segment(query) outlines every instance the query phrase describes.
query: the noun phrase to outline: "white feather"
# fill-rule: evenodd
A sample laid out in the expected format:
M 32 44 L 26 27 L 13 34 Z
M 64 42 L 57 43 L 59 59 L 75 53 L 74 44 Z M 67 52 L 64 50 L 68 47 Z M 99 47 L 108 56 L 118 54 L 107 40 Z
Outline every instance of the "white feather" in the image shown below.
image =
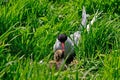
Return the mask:
M 87 19 L 86 11 L 84 6 L 83 5 L 82 16 L 82 21 L 81 22 L 82 26 L 86 27 Z

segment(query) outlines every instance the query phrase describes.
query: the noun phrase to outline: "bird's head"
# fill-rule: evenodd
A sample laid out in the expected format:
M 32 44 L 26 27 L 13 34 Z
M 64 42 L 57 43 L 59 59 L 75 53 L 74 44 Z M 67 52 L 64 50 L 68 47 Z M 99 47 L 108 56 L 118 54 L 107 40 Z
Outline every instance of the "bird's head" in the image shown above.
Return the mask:
M 58 36 L 58 40 L 62 43 L 64 43 L 67 39 L 67 35 L 63 34 L 59 34 Z
M 58 37 L 58 39 L 61 43 L 62 51 L 64 54 L 65 47 L 64 49 L 65 45 L 65 41 L 67 40 L 67 35 L 63 34 L 60 34 Z

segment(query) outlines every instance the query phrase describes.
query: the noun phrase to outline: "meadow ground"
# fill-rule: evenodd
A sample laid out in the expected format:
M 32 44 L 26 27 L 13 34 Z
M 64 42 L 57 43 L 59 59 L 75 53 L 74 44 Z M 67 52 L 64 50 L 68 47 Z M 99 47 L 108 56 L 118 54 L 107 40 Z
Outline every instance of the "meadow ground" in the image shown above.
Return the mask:
M 120 1 L 116 0 L 103 0 L 105 1 L 97 0 L 42 0 L 0 0 L 0 80 L 95 80 L 93 79 L 100 80 L 120 80 Z M 82 41 L 80 42 L 79 47 L 75 46 L 76 58 L 75 58 L 78 62 L 78 64 L 69 67 L 64 71 L 60 71 L 50 70 L 48 64 L 49 60 L 53 60 L 53 45 L 55 41 L 58 34 L 62 33 L 66 33 L 68 36 L 78 30 L 81 30 L 82 37 Z M 89 23 L 97 11 L 102 13 L 97 19 L 97 20 L 91 27 L 89 34 L 88 35 L 85 29 L 79 29 L 82 17 L 82 7 L 85 6 L 87 14 L 89 14 L 88 21 L 87 23 Z

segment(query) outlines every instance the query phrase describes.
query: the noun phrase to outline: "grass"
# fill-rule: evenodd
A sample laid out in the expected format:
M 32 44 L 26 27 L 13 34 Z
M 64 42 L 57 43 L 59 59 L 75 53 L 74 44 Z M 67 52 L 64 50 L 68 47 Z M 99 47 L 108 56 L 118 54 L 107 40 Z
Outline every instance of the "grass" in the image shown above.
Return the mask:
M 42 80 L 40 79 L 47 80 L 82 80 L 86 79 L 91 80 L 120 80 L 120 54 L 119 56 L 120 50 L 120 14 L 119 16 L 120 11 L 119 0 L 109 0 L 111 1 L 106 0 L 101 2 L 101 0 L 74 0 L 76 1 L 68 0 L 23 0 L 25 1 L 17 0 L 7 0 L 9 1 L 1 0 L 0 3 L 0 79 L 3 80 Z M 91 27 L 89 34 L 87 34 L 86 30 L 82 28 L 82 40 L 77 48 L 75 46 L 76 54 L 76 60 L 78 60 L 78 64 L 71 66 L 69 66 L 67 70 L 63 71 L 59 71 L 51 70 L 49 68 L 48 62 L 53 59 L 53 45 L 55 41 L 58 34 L 62 33 L 66 33 L 68 36 L 78 30 L 81 22 L 82 8 L 84 4 L 87 14 L 89 14 L 88 21 L 87 23 L 89 23 L 97 10 L 102 13 L 97 19 L 97 20 Z

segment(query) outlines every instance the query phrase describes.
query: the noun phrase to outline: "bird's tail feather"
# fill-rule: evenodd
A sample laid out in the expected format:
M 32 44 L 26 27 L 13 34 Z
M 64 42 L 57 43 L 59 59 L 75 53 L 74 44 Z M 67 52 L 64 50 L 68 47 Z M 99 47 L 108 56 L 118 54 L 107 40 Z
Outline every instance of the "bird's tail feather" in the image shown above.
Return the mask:
M 88 33 L 89 33 L 91 25 L 93 25 L 94 22 L 97 20 L 97 18 L 101 14 L 101 12 L 99 14 L 98 11 L 95 14 L 93 18 L 90 22 L 89 24 L 87 24 L 87 14 L 86 13 L 85 7 L 83 6 L 83 10 L 82 10 L 82 21 L 81 22 L 82 27 L 86 28 Z M 74 44 L 78 45 L 79 44 L 79 40 L 81 39 L 81 31 L 77 31 L 70 35 L 70 37 L 72 40 Z M 87 25 L 86 24 L 87 24 Z
M 98 17 L 102 12 L 98 12 L 98 9 L 93 18 L 90 22 L 89 24 L 87 24 L 87 14 L 86 13 L 85 7 L 83 6 L 83 10 L 82 10 L 82 20 L 81 23 L 83 27 L 87 29 L 88 32 L 90 31 L 90 27 L 91 27 L 91 25 L 93 25 L 93 23 L 97 20 Z M 87 24 L 87 25 L 86 25 Z
M 82 16 L 82 21 L 81 22 L 82 26 L 86 27 L 87 19 L 86 11 L 84 6 L 83 5 Z
M 90 30 L 91 25 L 93 25 L 93 23 L 97 20 L 98 16 L 103 12 L 98 12 L 98 9 L 94 16 L 90 22 L 87 26 L 87 32 L 91 31 Z

